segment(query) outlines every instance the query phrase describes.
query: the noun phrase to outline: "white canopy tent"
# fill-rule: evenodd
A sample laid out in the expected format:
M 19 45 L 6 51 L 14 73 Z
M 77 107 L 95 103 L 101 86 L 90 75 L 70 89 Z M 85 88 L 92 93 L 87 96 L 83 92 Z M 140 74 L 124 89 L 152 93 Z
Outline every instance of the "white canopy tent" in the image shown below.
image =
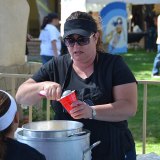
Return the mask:
M 155 9 L 158 11 L 160 7 L 160 0 L 86 0 L 86 11 L 89 11 L 98 12 L 104 7 L 108 4 L 112 2 L 123 2 L 127 3 L 127 10 L 128 16 L 129 32 L 131 29 L 131 25 L 132 11 L 132 7 L 130 6 L 135 5 L 151 5 L 158 4 L 155 6 L 159 6 Z M 160 11 L 159 12 L 160 14 Z
M 78 0 L 80 1 L 72 0 L 61 0 L 61 34 L 63 35 L 63 26 L 66 19 L 73 11 L 81 10 L 82 11 L 89 11 L 98 12 L 107 4 L 113 2 L 117 2 L 117 1 L 121 2 L 125 2 L 129 4 L 128 5 L 132 4 L 136 5 L 151 4 L 160 4 L 160 0 Z M 128 13 L 131 12 L 128 10 L 129 6 L 128 9 L 127 7 Z
M 86 3 L 94 4 L 92 3 L 99 4 L 104 4 L 112 2 L 118 2 L 116 1 L 123 2 L 140 5 L 141 4 L 160 4 L 160 0 L 86 0 Z
M 116 1 L 128 3 L 128 5 L 132 5 L 130 4 L 137 5 L 152 4 L 160 4 L 160 0 L 86 0 L 86 10 L 88 11 L 92 10 L 91 11 L 99 12 L 105 5 L 106 7 L 106 4 L 113 2 L 118 2 Z

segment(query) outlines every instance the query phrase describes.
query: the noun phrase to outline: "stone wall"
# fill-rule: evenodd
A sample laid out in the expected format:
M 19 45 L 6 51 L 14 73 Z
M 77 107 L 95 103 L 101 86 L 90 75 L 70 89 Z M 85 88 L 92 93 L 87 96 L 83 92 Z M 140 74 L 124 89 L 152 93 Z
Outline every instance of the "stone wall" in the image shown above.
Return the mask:
M 0 66 L 7 66 L 24 64 L 25 62 L 25 56 L 26 42 L 27 26 L 29 14 L 29 6 L 27 2 L 27 0 L 0 0 L 0 58 Z
M 30 75 L 34 73 L 39 69 L 42 64 L 41 63 L 33 62 L 28 62 L 30 63 L 26 63 L 23 65 L 14 65 L 6 67 L 7 66 L 0 66 L 0 73 L 4 73 L 17 74 L 26 74 Z M 11 78 L 9 77 L 3 77 L 1 74 L 0 77 L 0 89 L 3 89 L 9 92 L 11 92 Z M 27 79 L 24 78 L 16 78 L 16 83 L 15 88 L 16 86 L 15 90 L 15 92 L 20 85 L 21 84 Z
M 0 89 L 4 90 L 11 94 L 14 98 L 16 96 L 12 94 L 12 77 L 5 77 L 4 78 L 3 73 L 7 74 L 24 74 L 31 75 L 37 71 L 40 67 L 42 65 L 41 63 L 33 62 L 28 62 L 30 63 L 26 63 L 23 65 L 14 65 L 6 67 L 7 66 L 0 66 Z M 28 109 L 22 109 L 19 104 L 18 106 L 20 114 L 20 127 L 23 124 L 28 122 Z M 14 92 L 15 94 L 18 88 L 26 79 L 24 78 L 16 78 L 15 81 L 15 85 Z M 42 111 L 42 102 L 40 102 L 36 105 L 35 109 L 36 108 L 40 111 L 37 113 L 41 113 Z M 38 117 L 42 116 L 38 114 L 37 117 Z

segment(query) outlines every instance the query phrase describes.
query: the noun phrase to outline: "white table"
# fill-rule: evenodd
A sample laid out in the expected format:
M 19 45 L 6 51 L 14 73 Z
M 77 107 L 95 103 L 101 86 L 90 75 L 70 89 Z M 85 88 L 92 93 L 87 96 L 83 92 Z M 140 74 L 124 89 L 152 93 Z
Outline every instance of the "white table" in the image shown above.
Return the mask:
M 160 156 L 154 153 L 148 153 L 150 154 L 145 154 L 139 155 L 137 156 L 137 160 L 160 160 Z

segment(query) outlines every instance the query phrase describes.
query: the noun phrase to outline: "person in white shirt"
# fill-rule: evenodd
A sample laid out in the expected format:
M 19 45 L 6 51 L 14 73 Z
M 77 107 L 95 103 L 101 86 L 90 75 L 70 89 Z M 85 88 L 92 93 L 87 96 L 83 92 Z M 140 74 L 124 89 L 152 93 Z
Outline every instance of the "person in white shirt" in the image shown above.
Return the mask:
M 156 78 L 160 78 L 160 14 L 157 19 L 157 29 L 158 33 L 157 42 L 156 41 L 157 45 L 157 54 L 154 60 L 152 72 L 152 77 Z
M 44 17 L 39 38 L 39 39 L 41 42 L 40 49 L 40 53 L 42 61 L 43 65 L 44 64 L 48 61 L 54 57 L 58 57 L 60 55 L 61 45 L 61 38 L 59 30 L 58 31 L 57 27 L 59 24 L 59 18 L 57 14 L 55 13 L 51 13 Z

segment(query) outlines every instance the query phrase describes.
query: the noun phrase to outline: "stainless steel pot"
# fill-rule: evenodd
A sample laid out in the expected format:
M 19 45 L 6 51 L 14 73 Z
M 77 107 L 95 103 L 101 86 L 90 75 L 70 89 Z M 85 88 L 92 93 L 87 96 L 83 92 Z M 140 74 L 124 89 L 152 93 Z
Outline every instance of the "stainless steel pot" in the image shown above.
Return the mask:
M 90 131 L 84 130 L 83 129 L 83 124 L 73 121 L 52 121 L 52 123 L 46 123 L 49 121 L 45 121 L 41 126 L 37 126 L 43 123 L 41 122 L 33 122 L 29 124 L 27 124 L 23 126 L 23 130 L 17 132 L 17 140 L 23 143 L 25 143 L 31 146 L 39 151 L 44 154 L 47 160 L 91 160 L 91 150 L 100 143 L 99 141 L 90 146 Z M 68 125 L 62 125 L 63 129 L 58 128 L 62 123 Z M 51 124 L 52 126 L 54 122 L 56 123 L 55 127 L 50 126 Z M 44 124 L 48 124 L 48 128 L 47 126 L 42 127 Z M 70 127 L 71 131 L 69 129 Z
M 83 129 L 83 124 L 79 122 L 74 121 L 58 120 L 53 120 L 49 121 L 45 121 L 33 122 L 26 124 L 25 123 L 22 127 L 23 131 L 23 135 L 29 137 L 36 138 L 48 138 L 63 137 L 67 137 L 67 136 L 81 132 Z
M 99 141 L 90 146 L 90 142 L 89 137 L 90 139 L 90 133 L 88 132 L 78 135 L 78 134 L 67 137 L 51 138 L 35 138 L 27 137 L 23 135 L 23 130 L 22 130 L 18 132 L 17 133 L 17 140 L 23 143 L 27 144 L 32 147 L 36 149 L 43 154 L 44 154 L 47 160 L 87 160 L 91 160 L 91 150 L 100 143 Z

